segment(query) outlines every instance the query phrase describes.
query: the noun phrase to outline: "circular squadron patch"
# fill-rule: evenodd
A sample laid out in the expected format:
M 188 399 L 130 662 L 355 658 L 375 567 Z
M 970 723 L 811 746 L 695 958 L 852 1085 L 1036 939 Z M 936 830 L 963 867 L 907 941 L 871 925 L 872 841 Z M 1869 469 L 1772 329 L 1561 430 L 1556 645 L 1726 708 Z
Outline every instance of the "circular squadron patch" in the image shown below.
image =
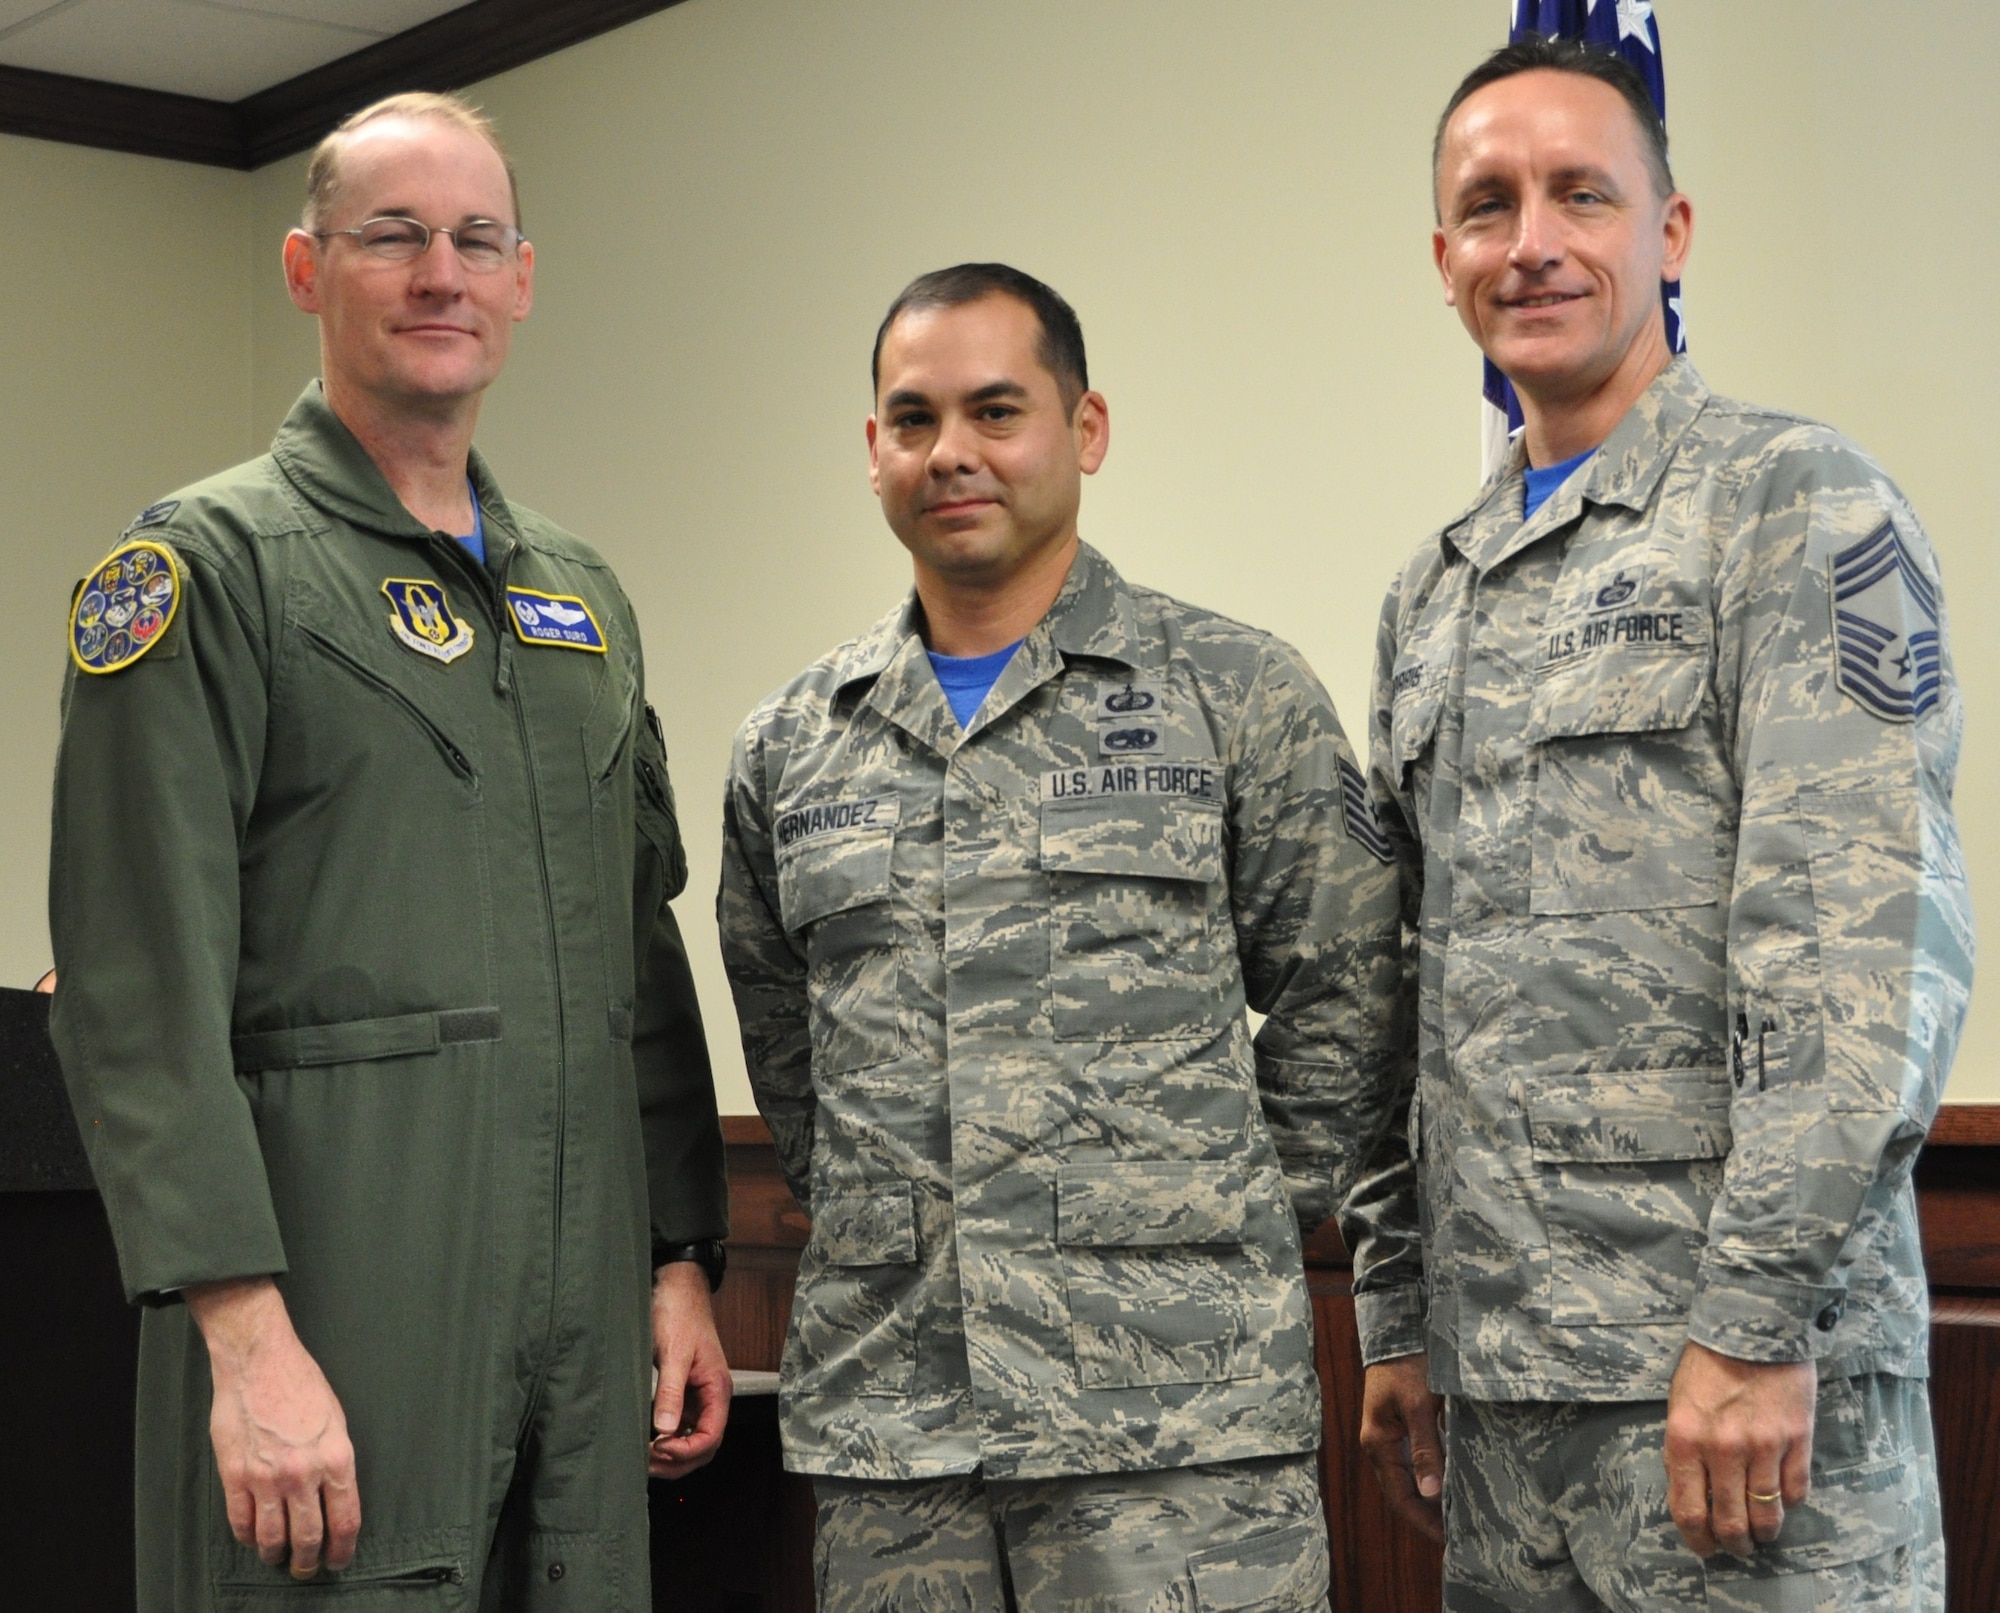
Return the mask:
M 123 544 L 93 571 L 79 590 L 70 618 L 70 649 L 78 669 L 91 674 L 113 673 L 135 662 L 164 636 L 178 609 L 182 591 L 177 562 L 171 550 L 157 541 L 139 540 Z

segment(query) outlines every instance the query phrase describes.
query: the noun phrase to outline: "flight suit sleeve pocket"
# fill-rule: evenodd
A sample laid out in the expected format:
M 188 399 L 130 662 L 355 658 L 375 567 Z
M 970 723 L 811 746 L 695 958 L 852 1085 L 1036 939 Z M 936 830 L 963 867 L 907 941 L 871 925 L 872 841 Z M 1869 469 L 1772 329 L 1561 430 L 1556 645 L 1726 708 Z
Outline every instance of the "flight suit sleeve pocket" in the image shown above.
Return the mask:
M 1155 1245 L 1243 1243 L 1247 1188 L 1241 1171 L 1228 1165 L 1197 1162 L 1131 1162 L 1064 1166 L 1059 1170 L 1057 1190 L 1057 1239 L 1066 1247 L 1131 1247 Z
M 821 1258 L 829 1265 L 857 1267 L 913 1264 L 917 1258 L 913 1197 L 909 1183 L 891 1183 L 865 1192 L 815 1195 L 812 1211 L 812 1239 Z
M 1220 804 L 1133 794 L 1044 803 L 1041 816 L 1040 859 L 1049 882 L 1051 1022 L 1057 1039 L 1116 1041 L 1164 1040 L 1214 1035 L 1226 1026 L 1233 1008 L 1215 982 L 1223 975 L 1215 911 L 1223 902 L 1223 822 Z
M 1221 1381 L 1257 1375 L 1262 1353 L 1249 1315 L 1252 1285 L 1270 1284 L 1269 1272 L 1243 1248 L 1248 1209 L 1245 1179 L 1231 1167 L 1201 1162 L 1114 1162 L 1061 1167 L 1056 1191 L 1057 1229 L 1078 1377 L 1084 1389 Z
M 1525 733 L 1537 759 L 1531 834 L 1531 913 L 1543 916 L 1704 906 L 1717 900 L 1721 883 L 1720 777 L 1704 731 L 1696 722 L 1709 681 L 1706 645 L 1663 651 L 1603 651 L 1556 664 L 1536 684 Z
M 1542 1082 L 1528 1093 L 1527 1118 L 1548 1236 L 1546 1263 L 1549 1317 L 1558 1326 L 1670 1320 L 1682 1316 L 1691 1302 L 1710 1212 L 1731 1145 L 1729 1084 L 1724 1070 L 1707 1068 L 1586 1075 Z
M 1280 1613 L 1314 1613 L 1324 1605 L 1331 1578 L 1324 1527 L 1314 1520 L 1254 1535 L 1245 1540 L 1195 1553 L 1188 1558 L 1196 1613 L 1257 1613 L 1264 1609 Z
M 801 840 L 780 852 L 778 866 L 781 919 L 788 933 L 804 936 L 807 956 L 807 993 L 815 1073 L 826 1077 L 879 1066 L 901 1053 L 902 952 L 891 895 L 894 830 L 892 826 L 849 831 Z

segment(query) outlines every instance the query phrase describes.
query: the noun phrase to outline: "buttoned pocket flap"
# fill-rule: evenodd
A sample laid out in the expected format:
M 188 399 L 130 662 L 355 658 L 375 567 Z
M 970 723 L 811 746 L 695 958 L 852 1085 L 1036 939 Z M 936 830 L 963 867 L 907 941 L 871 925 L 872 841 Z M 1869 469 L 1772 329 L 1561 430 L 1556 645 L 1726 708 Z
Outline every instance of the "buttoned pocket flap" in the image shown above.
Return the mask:
M 1057 1238 L 1066 1247 L 1100 1248 L 1242 1243 L 1247 1209 L 1247 1185 L 1240 1170 L 1222 1163 L 1191 1162 L 1124 1162 L 1066 1165 L 1059 1169 L 1057 1188 Z
M 812 1210 L 812 1240 L 824 1260 L 831 1265 L 858 1267 L 914 1264 L 917 1258 L 912 1189 L 906 1181 L 877 1186 L 862 1192 L 815 1195 Z
M 1222 813 L 1219 803 L 1133 793 L 1094 796 L 1042 804 L 1040 852 L 1043 868 L 1049 872 L 1165 879 L 1207 883 L 1222 877 Z M 1128 771 L 1144 771 L 1132 763 Z
M 1398 670 L 1392 682 L 1391 741 L 1397 764 L 1406 768 L 1430 746 L 1434 738 L 1442 707 L 1446 681 L 1442 674 L 1425 674 L 1421 666 Z
M 830 914 L 888 900 L 898 801 L 892 798 L 834 804 L 780 815 L 777 826 L 779 891 L 782 920 L 787 931 L 795 933 Z M 788 823 L 796 824 L 806 810 L 838 813 L 844 821 L 837 829 L 802 833 L 788 845 L 783 842 Z
M 1717 1068 L 1666 1071 L 1638 1071 L 1570 1077 L 1538 1083 L 1530 1091 L 1527 1104 L 1533 1154 L 1538 1162 L 1615 1163 L 1723 1158 L 1731 1150 L 1730 1089 L 1724 1072 Z
M 1680 730 L 1693 721 L 1700 708 L 1709 665 L 1705 645 L 1693 644 L 1683 647 L 1604 650 L 1561 661 L 1544 670 L 1536 684 L 1524 737 L 1531 744 L 1553 739 Z
M 1242 1541 L 1193 1554 L 1188 1559 L 1197 1613 L 1250 1613 L 1254 1610 L 1274 1610 L 1278 1613 L 1308 1613 L 1321 1607 L 1329 1589 L 1330 1572 L 1324 1528 L 1315 1520 L 1261 1533 Z

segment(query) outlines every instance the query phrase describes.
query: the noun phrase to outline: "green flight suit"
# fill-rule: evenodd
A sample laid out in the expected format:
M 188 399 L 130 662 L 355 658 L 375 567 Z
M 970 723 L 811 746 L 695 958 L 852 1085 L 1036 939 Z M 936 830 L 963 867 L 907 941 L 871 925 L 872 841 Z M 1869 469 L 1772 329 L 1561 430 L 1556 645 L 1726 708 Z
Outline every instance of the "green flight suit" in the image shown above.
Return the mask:
M 644 1450 L 650 1417 L 648 1296 L 654 1246 L 725 1233 L 721 1143 L 698 1009 L 669 900 L 686 878 L 663 749 L 643 699 L 639 643 L 630 604 L 595 552 L 531 512 L 509 505 L 476 454 L 470 463 L 490 564 L 410 516 L 313 385 L 264 456 L 152 506 L 127 534 L 177 574 L 145 651 L 104 672 L 91 664 L 101 567 L 78 593 L 55 792 L 50 912 L 60 981 L 51 1024 L 116 1239 L 128 1295 L 146 1303 L 138 1394 L 139 1604 L 142 1610 L 270 1609 L 327 1593 L 353 1607 L 640 1610 L 648 1604 Z M 200 1281 L 275 1273 L 299 1333 L 342 1401 L 356 1450 L 363 1523 L 354 1566 L 303 1591 L 231 1539 L 210 1445 L 207 1353 L 175 1291 Z

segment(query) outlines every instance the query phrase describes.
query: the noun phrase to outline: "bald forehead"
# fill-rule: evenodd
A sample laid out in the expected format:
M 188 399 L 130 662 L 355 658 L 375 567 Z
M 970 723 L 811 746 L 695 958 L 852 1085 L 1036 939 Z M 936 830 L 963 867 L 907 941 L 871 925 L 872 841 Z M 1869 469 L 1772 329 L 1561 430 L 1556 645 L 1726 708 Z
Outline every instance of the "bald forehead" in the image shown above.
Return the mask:
M 485 216 L 518 225 L 518 208 L 506 161 L 492 142 L 476 132 L 441 117 L 392 115 L 369 121 L 341 138 L 335 152 L 336 208 L 364 217 L 385 211 L 422 211 L 417 202 L 403 195 L 445 186 L 469 204 L 460 216 Z

